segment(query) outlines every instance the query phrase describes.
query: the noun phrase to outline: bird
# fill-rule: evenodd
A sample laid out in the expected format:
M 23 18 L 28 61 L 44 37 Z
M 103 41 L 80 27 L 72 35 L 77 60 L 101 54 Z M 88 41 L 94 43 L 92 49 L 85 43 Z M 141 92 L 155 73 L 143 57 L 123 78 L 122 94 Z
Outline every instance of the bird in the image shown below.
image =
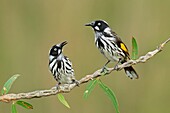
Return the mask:
M 65 42 L 62 42 L 53 46 L 52 47 L 49 52 L 49 69 L 53 75 L 55 80 L 59 83 L 55 85 L 58 90 L 60 84 L 71 84 L 76 83 L 76 85 L 79 85 L 79 83 L 75 78 L 74 72 L 73 68 L 72 63 L 67 56 L 64 56 L 63 52 L 63 48 L 67 43 L 67 41 L 63 41 Z
M 117 62 L 116 66 L 115 64 L 115 70 L 117 66 L 120 62 L 122 64 L 126 62 L 130 59 L 130 54 L 129 54 L 127 46 L 123 42 L 119 36 L 110 28 L 108 23 L 106 21 L 102 20 L 95 20 L 89 23 L 86 23 L 85 26 L 90 26 L 94 30 L 95 38 L 95 44 L 101 53 L 106 57 L 108 61 L 105 64 L 102 69 L 102 73 L 106 68 L 107 71 L 107 69 L 106 65 L 110 63 L 111 62 Z M 129 67 L 125 67 L 124 69 L 127 76 L 131 79 L 138 79 L 139 77 L 137 73 L 133 67 L 131 66 Z

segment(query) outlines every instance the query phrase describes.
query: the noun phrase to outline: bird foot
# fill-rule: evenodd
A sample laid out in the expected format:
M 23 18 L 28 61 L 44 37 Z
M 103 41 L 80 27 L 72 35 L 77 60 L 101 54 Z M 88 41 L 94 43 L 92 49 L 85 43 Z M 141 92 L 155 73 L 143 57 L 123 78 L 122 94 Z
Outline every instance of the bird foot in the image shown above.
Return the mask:
M 59 87 L 60 83 L 57 83 L 56 86 L 56 90 L 59 90 Z
M 118 65 L 115 65 L 114 68 L 114 70 L 118 71 L 119 69 L 118 70 Z
M 106 66 L 105 65 L 102 69 L 101 74 L 103 75 L 107 74 L 109 70 L 108 70 Z
M 75 85 L 79 87 L 80 84 L 78 80 L 73 80 L 73 83 L 77 84 Z

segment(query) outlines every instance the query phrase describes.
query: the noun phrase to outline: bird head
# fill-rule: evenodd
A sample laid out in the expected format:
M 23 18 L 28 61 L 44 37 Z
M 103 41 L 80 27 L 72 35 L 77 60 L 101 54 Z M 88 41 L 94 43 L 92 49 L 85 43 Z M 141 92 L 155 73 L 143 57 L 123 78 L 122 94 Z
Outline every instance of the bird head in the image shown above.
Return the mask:
M 67 41 L 65 41 L 63 42 L 53 46 L 50 50 L 49 54 L 53 56 L 57 56 L 56 57 L 60 55 L 62 52 L 63 47 L 67 44 Z
M 109 26 L 107 22 L 103 20 L 97 20 L 93 21 L 90 23 L 85 24 L 85 26 L 90 26 L 95 30 L 93 31 L 101 32 L 105 32 L 103 31 L 107 28 L 109 28 Z

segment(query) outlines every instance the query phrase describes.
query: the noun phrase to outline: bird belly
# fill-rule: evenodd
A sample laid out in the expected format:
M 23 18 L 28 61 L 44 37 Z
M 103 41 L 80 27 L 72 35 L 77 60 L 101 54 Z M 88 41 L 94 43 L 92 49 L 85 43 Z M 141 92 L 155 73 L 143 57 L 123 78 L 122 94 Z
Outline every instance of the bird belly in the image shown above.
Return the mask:
M 63 84 L 71 84 L 73 82 L 72 75 L 61 74 L 62 78 L 61 76 L 60 79 L 57 81 Z
M 101 50 L 101 52 L 108 60 L 118 62 L 120 57 L 115 51 L 109 52 L 110 51 Z
M 114 38 L 108 38 L 103 36 L 105 35 L 99 34 L 95 36 L 95 44 L 100 51 L 108 60 L 118 62 L 121 58 L 122 60 L 122 55 L 121 57 L 119 50 L 118 52 L 118 48 L 117 46 L 114 42 Z
M 75 78 L 74 75 L 74 69 L 73 71 L 71 63 L 68 58 L 64 58 L 61 60 L 56 61 L 58 60 L 56 59 L 55 59 L 50 63 L 49 68 L 53 75 L 57 82 L 58 81 L 59 83 L 66 84 L 71 84 Z

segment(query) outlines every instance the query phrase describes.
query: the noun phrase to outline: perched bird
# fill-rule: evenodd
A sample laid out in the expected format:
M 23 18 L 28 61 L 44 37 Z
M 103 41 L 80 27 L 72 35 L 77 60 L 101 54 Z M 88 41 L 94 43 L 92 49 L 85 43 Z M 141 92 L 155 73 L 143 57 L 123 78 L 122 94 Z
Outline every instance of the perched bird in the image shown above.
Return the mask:
M 111 61 L 116 61 L 117 63 L 115 67 L 116 67 L 118 63 L 123 63 L 130 59 L 128 50 L 126 46 L 122 41 L 120 37 L 113 31 L 111 29 L 106 21 L 102 20 L 95 20 L 97 21 L 93 21 L 90 23 L 85 24 L 85 26 L 91 26 L 93 29 L 95 33 L 95 44 L 102 54 L 106 57 L 108 61 L 107 62 L 104 66 L 102 70 L 103 72 L 106 68 L 106 65 Z M 125 67 L 124 69 L 127 76 L 132 79 L 137 79 L 138 77 L 138 75 L 132 66 L 128 67 Z
M 77 85 L 79 84 L 77 80 L 76 80 L 74 75 L 74 71 L 72 67 L 72 64 L 68 57 L 64 56 L 62 52 L 63 48 L 67 43 L 66 41 L 65 41 L 61 43 L 53 46 L 50 50 L 49 55 L 49 68 L 55 79 L 58 83 L 56 86 L 57 86 L 57 90 L 60 84 L 69 84 L 76 83 Z

